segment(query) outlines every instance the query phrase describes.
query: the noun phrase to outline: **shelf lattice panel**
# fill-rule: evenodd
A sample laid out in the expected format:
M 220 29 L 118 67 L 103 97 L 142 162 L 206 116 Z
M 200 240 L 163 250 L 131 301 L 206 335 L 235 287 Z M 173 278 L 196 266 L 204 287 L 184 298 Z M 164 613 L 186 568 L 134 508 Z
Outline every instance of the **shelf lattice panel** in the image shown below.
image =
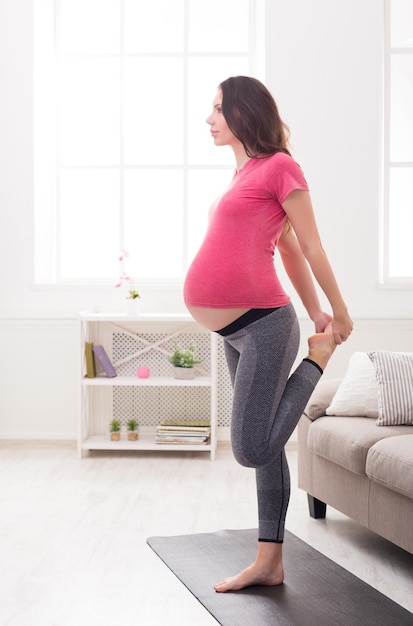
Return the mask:
M 209 333 L 196 331 L 181 326 L 178 333 L 173 324 L 163 332 L 154 332 L 153 327 L 143 331 L 141 324 L 135 331 L 129 326 L 126 330 L 118 324 L 106 324 L 100 330 L 103 334 L 90 337 L 94 342 L 104 344 L 119 376 L 136 376 L 138 367 L 144 365 L 150 368 L 151 376 L 172 376 L 173 369 L 168 359 L 176 347 L 186 348 L 193 344 L 196 353 L 204 361 L 195 368 L 196 375 L 210 376 L 210 340 Z M 116 387 L 106 390 L 102 397 L 107 400 L 98 400 L 98 394 L 91 390 L 91 401 L 93 405 L 102 402 L 96 410 L 96 414 L 102 414 L 102 423 L 99 428 L 106 428 L 106 423 L 113 418 L 119 419 L 124 426 L 129 418 L 136 418 L 142 426 L 156 426 L 163 418 L 178 419 L 205 419 L 209 418 L 210 400 L 210 389 L 198 387 L 177 388 L 147 387 Z M 232 390 L 226 363 L 222 338 L 218 336 L 218 427 L 230 427 L 232 400 Z
M 139 366 L 146 365 L 154 376 L 172 376 L 172 366 L 167 359 L 176 347 L 186 348 L 193 344 L 196 354 L 204 361 L 195 368 L 195 374 L 210 376 L 210 339 L 208 333 L 192 332 L 185 331 L 171 337 L 171 333 L 148 332 L 136 334 L 117 330 L 112 333 L 112 358 L 119 376 L 135 376 Z M 142 426 L 156 426 L 163 419 L 209 419 L 210 390 L 206 388 L 160 388 L 130 387 L 113 389 L 113 417 L 120 420 L 124 426 L 129 418 L 136 418 Z M 218 426 L 229 427 L 230 423 L 232 400 L 232 389 L 226 364 L 222 339 L 218 339 Z
M 137 368 L 142 365 L 149 366 L 152 376 L 172 376 L 172 366 L 167 359 L 177 347 L 184 349 L 194 346 L 196 355 L 204 361 L 195 368 L 196 374 L 203 375 L 209 375 L 210 371 L 209 342 L 209 335 L 205 333 L 182 333 L 172 337 L 167 333 L 140 333 L 134 336 L 130 333 L 114 332 L 112 336 L 112 357 L 118 376 L 136 376 Z
M 113 392 L 113 416 L 121 421 L 122 425 L 126 427 L 127 419 L 134 418 L 143 426 L 156 426 L 164 419 L 180 419 L 184 420 L 201 419 L 209 419 L 209 404 L 210 388 L 156 387 L 114 387 Z

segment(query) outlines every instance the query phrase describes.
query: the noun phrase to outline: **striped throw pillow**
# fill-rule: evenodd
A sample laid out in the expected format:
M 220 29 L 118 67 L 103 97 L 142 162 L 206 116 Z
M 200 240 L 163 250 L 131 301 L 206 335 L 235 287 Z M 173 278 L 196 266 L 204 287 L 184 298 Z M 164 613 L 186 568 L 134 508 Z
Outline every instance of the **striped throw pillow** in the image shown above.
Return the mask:
M 377 426 L 405 425 L 413 425 L 413 353 L 382 351 L 372 351 L 367 354 L 375 365 L 379 396 Z

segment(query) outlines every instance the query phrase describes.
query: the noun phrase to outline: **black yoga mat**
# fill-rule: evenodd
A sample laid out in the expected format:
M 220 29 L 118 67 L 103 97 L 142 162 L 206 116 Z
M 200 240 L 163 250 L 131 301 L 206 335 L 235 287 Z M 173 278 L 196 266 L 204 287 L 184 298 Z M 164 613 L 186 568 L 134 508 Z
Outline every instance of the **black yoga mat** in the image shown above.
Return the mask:
M 413 626 L 413 614 L 385 596 L 290 533 L 286 532 L 283 553 L 285 580 L 283 585 L 273 587 L 257 586 L 236 592 L 216 593 L 213 588 L 214 584 L 223 578 L 237 573 L 253 562 L 256 552 L 257 530 L 226 530 L 213 533 L 165 537 L 150 537 L 147 543 L 171 570 L 222 626 Z

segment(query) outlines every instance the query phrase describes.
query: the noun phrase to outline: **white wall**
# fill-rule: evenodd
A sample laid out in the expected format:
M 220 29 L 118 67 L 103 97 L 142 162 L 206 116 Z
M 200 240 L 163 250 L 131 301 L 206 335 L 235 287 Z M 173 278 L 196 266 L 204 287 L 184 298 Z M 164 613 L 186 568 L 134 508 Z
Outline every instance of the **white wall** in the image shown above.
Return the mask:
M 275 0 L 267 3 L 267 25 L 266 42 L 267 82 L 279 105 L 281 114 L 290 126 L 295 157 L 303 167 L 309 182 L 324 246 L 329 255 L 352 314 L 357 317 L 413 317 L 413 290 L 387 290 L 378 286 L 379 222 L 381 203 L 382 38 L 383 24 L 382 18 L 383 4 L 380 0 L 292 0 Z
M 349 354 L 358 349 L 388 348 L 413 350 L 412 324 L 407 321 L 413 318 L 412 290 L 385 290 L 378 287 L 378 238 L 381 195 L 380 162 L 381 140 L 381 59 L 382 1 L 376 0 L 267 0 L 266 82 L 276 97 L 282 116 L 291 127 L 294 154 L 305 170 L 311 189 L 322 237 L 356 324 L 356 330 L 350 342 L 338 350 L 329 371 L 330 377 L 344 373 Z M 114 311 L 120 309 L 119 292 L 111 288 L 98 290 L 34 289 L 32 283 L 33 244 L 32 73 L 32 43 L 33 9 L 31 0 L 0 0 L 0 296 L 1 344 L 5 349 L 0 379 L 0 434 L 62 436 L 75 430 L 77 403 L 77 386 L 72 374 L 77 370 L 74 314 L 81 309 Z M 184 312 L 180 290 L 143 293 L 142 312 Z M 25 388 L 21 386 L 22 371 L 32 374 Z M 311 330 L 304 318 L 302 324 L 304 336 Z M 300 316 L 304 317 L 300 304 L 294 299 Z M 59 353 L 64 362 L 60 368 Z
M 77 335 L 77 323 L 72 320 L 0 320 L 0 344 L 1 348 L 0 371 L 0 438 L 71 439 L 75 437 L 80 396 L 79 379 L 80 375 L 79 342 Z

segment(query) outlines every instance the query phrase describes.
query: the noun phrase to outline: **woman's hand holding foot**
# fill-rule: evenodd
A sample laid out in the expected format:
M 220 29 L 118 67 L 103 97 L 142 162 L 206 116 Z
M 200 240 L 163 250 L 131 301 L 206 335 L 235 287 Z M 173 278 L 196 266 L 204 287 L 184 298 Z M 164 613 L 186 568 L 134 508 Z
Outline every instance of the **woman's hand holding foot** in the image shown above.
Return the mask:
M 308 358 L 319 365 L 323 371 L 337 346 L 335 338 L 333 334 L 332 322 L 329 322 L 325 328 L 324 333 L 316 333 L 308 338 L 308 345 L 309 347 Z

